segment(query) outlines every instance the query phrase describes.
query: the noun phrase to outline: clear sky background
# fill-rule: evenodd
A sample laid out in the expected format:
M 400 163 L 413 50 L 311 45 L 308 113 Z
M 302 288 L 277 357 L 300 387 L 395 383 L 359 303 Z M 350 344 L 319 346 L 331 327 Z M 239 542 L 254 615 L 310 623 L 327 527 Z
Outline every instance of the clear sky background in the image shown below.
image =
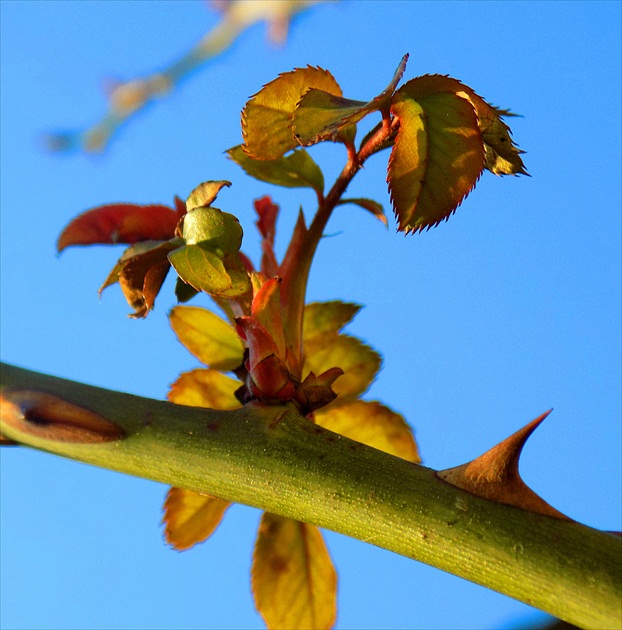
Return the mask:
M 556 410 L 528 443 L 522 462 L 523 477 L 547 501 L 574 519 L 601 529 L 621 529 L 620 322 L 620 2 L 392 2 L 385 0 L 319 5 L 297 19 L 284 49 L 269 47 L 263 26 L 252 27 L 229 51 L 127 127 L 103 156 L 51 155 L 42 148 L 41 133 L 90 125 L 105 111 L 100 82 L 107 77 L 130 78 L 156 70 L 187 51 L 218 19 L 202 2 L 1 2 L 2 359 L 31 369 L 161 399 L 178 373 L 198 365 L 169 331 L 166 312 L 175 303 L 170 279 L 146 321 L 133 321 L 117 286 L 97 298 L 97 289 L 123 249 L 107 247 L 77 248 L 55 257 L 55 238 L 70 218 L 90 207 L 114 201 L 169 203 L 205 179 L 229 179 L 234 185 L 220 194 L 218 206 L 237 215 L 246 229 L 245 252 L 258 255 L 251 200 L 268 192 L 282 206 L 281 244 L 287 242 L 298 205 L 312 211 L 314 193 L 286 190 L 251 180 L 222 153 L 240 141 L 239 113 L 248 97 L 281 72 L 312 63 L 331 70 L 348 98 L 368 100 L 386 86 L 404 52 L 411 55 L 405 78 L 439 72 L 461 79 L 489 101 L 524 115 L 510 121 L 532 177 L 496 178 L 487 172 L 452 220 L 427 233 L 405 237 L 350 206 L 339 210 L 330 224 L 310 280 L 309 300 L 344 299 L 367 305 L 349 329 L 384 354 L 384 369 L 368 394 L 402 412 L 415 429 L 425 465 L 440 469 L 470 460 L 552 406 Z M 158 524 L 166 487 L 18 447 L 1 451 L 1 626 L 7 629 L 262 628 L 250 596 L 249 568 L 259 511 L 236 505 L 210 541 L 182 554 L 166 547 Z M 328 532 L 325 536 L 340 574 L 338 628 L 525 628 L 545 621 L 544 615 L 520 603 L 389 552 Z M 388 203 L 384 173 L 388 151 L 371 159 L 348 192 Z M 344 161 L 343 148 L 326 145 L 312 152 L 332 180 Z

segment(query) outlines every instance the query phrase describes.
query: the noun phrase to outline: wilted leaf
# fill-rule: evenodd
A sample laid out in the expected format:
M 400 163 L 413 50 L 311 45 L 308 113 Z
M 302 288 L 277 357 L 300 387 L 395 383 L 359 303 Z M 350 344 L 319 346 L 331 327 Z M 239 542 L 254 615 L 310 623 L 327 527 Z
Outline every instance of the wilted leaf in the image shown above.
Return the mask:
M 391 97 L 395 90 L 405 70 L 408 55 L 404 55 L 389 85 L 376 97 L 368 102 L 357 101 L 344 98 L 329 90 L 311 89 L 303 95 L 292 116 L 292 131 L 303 146 L 311 145 L 323 140 L 337 140 L 339 136 L 347 127 L 356 123 L 369 114 L 375 111 L 388 111 Z
M 197 244 L 193 244 L 180 247 L 169 253 L 168 259 L 184 282 L 190 285 L 197 290 L 201 290 L 214 295 L 221 294 L 232 287 L 232 280 L 227 272 L 221 259 L 212 251 Z
M 356 401 L 350 404 L 333 407 L 326 410 L 320 410 L 315 413 L 315 420 L 317 424 L 327 429 L 391 454 L 416 463 L 421 461 L 411 428 L 400 415 L 378 402 Z
M 256 606 L 269 629 L 306 629 L 320 630 L 332 627 L 336 616 L 336 593 L 337 577 L 329 554 L 319 529 L 315 526 L 264 512 L 260 525 L 253 559 L 252 576 L 252 585 Z
M 484 167 L 484 147 L 474 107 L 468 100 L 451 91 L 444 91 L 446 78 L 438 75 L 428 75 L 409 81 L 396 92 L 393 99 L 392 110 L 400 124 L 389 162 L 388 181 L 392 200 L 400 231 L 413 232 L 434 226 L 451 215 L 475 185 Z
M 368 389 L 381 366 L 381 358 L 379 354 L 356 338 L 351 336 L 326 334 L 314 336 L 310 339 L 304 339 L 305 371 L 320 374 L 332 368 L 338 367 L 342 369 L 344 373 L 336 382 L 332 389 L 340 396 L 334 404 L 344 404 L 361 395 Z
M 171 487 L 165 500 L 163 522 L 165 526 L 165 538 L 168 544 L 180 551 L 188 549 L 198 543 L 205 541 L 215 530 L 221 521 L 224 513 L 231 503 L 210 496 L 179 488 Z
M 320 302 L 310 303 L 305 306 L 303 324 L 303 336 L 306 341 L 310 341 L 313 337 L 329 334 L 336 334 L 346 325 L 351 321 L 361 308 L 361 306 L 357 304 L 338 301 L 330 301 L 328 302 Z
M 153 307 L 155 299 L 162 285 L 170 267 L 166 256 L 179 245 L 178 239 L 164 242 L 148 241 L 138 243 L 128 248 L 124 253 L 99 289 L 99 293 L 112 284 L 118 282 L 127 302 L 135 311 L 130 317 L 145 317 Z
M 182 216 L 179 212 L 163 205 L 108 204 L 89 210 L 72 220 L 64 229 L 59 237 L 56 250 L 60 252 L 68 246 L 98 244 L 117 244 L 121 243 L 130 244 L 148 240 L 157 240 L 161 241 L 173 238 L 177 224 Z
M 243 149 L 241 144 L 226 151 L 231 159 L 243 168 L 245 172 L 256 179 L 280 186 L 293 188 L 300 187 L 312 188 L 319 194 L 323 194 L 324 184 L 324 179 L 322 171 L 316 163 L 304 149 L 295 150 L 289 155 L 270 160 L 261 160 L 250 157 Z
M 381 204 L 373 200 L 365 198 L 347 198 L 339 201 L 337 205 L 354 204 L 359 206 L 368 211 L 378 219 L 386 226 L 388 226 L 388 222 L 383 208 Z
M 242 363 L 244 350 L 243 345 L 235 329 L 228 323 L 207 309 L 196 307 L 179 306 L 172 309 L 169 316 L 171 325 L 180 342 L 198 359 L 206 365 L 223 372 L 233 370 Z
M 201 206 L 210 206 L 216 198 L 222 188 L 231 186 L 231 182 L 224 180 L 218 180 L 216 181 L 210 180 L 202 183 L 193 190 L 187 199 L 186 203 L 186 207 L 188 211 Z
M 290 150 L 299 146 L 292 133 L 290 126 L 290 119 L 301 97 L 311 88 L 320 89 L 335 95 L 341 96 L 341 89 L 330 73 L 320 68 L 308 66 L 307 68 L 299 68 L 287 73 L 282 74 L 266 85 L 248 101 L 242 112 L 242 130 L 244 142 L 243 148 L 252 158 L 272 160 L 280 157 Z
M 207 369 L 196 369 L 181 374 L 172 385 L 167 397 L 171 402 L 184 405 L 214 409 L 229 410 L 235 409 L 241 406 L 235 395 L 235 391 L 240 387 L 241 383 L 215 370 Z
M 474 460 L 465 464 L 437 472 L 439 477 L 449 483 L 473 494 L 490 500 L 522 508 L 533 512 L 566 520 L 571 520 L 548 504 L 525 484 L 519 474 L 519 461 L 522 450 L 527 440 L 533 432 L 550 413 L 549 411 L 537 418 L 502 442 Z

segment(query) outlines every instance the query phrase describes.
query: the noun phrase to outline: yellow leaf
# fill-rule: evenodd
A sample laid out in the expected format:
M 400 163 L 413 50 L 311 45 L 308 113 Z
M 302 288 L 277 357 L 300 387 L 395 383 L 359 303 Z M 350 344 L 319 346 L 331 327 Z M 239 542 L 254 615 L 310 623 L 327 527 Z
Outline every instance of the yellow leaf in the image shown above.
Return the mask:
M 179 488 L 172 487 L 169 491 L 164 506 L 165 537 L 167 542 L 179 551 L 188 549 L 196 544 L 204 541 L 215 531 L 230 503 L 207 495 Z
M 350 404 L 334 407 L 316 412 L 314 417 L 317 424 L 332 431 L 391 454 L 416 463 L 421 462 L 412 430 L 402 417 L 387 407 L 377 402 L 356 401 Z
M 242 131 L 244 142 L 243 149 L 252 157 L 258 159 L 277 159 L 298 145 L 290 127 L 291 117 L 301 97 L 311 88 L 319 89 L 338 96 L 342 95 L 341 89 L 332 75 L 328 71 L 310 66 L 306 68 L 298 68 L 290 72 L 281 74 L 274 80 L 266 85 L 248 101 L 242 112 Z
M 241 383 L 217 371 L 208 369 L 198 369 L 183 373 L 172 385 L 168 395 L 170 401 L 178 404 L 224 410 L 238 409 L 241 405 L 235 396 L 235 391 L 240 387 Z
M 452 83 L 447 86 L 447 77 L 432 75 L 419 77 L 408 82 L 395 93 L 391 109 L 400 124 L 389 162 L 388 179 L 391 196 L 400 231 L 413 232 L 434 226 L 450 216 L 475 185 L 484 168 L 484 146 L 475 109 L 471 102 L 457 94 Z
M 378 353 L 355 337 L 341 334 L 325 334 L 316 336 L 304 341 L 305 367 L 305 375 L 312 371 L 315 375 L 319 375 L 330 369 L 337 367 L 342 369 L 344 373 L 331 388 L 339 396 L 333 404 L 343 404 L 359 396 L 367 390 L 381 366 L 381 358 Z
M 241 364 L 243 359 L 243 346 L 241 340 L 232 326 L 212 312 L 202 308 L 186 306 L 177 306 L 171 310 L 169 317 L 171 325 L 179 340 L 189 351 L 203 363 L 217 370 L 224 371 L 233 370 Z
M 307 341 L 318 335 L 323 335 L 329 333 L 337 333 L 347 324 L 351 321 L 361 308 L 360 305 L 338 301 L 331 301 L 327 302 L 319 302 L 307 304 L 304 309 L 303 332 L 304 339 Z
M 319 630 L 331 628 L 336 618 L 336 594 L 337 576 L 320 531 L 315 526 L 272 514 L 264 512 L 260 525 L 254 553 L 252 572 L 252 586 L 256 605 L 269 629 L 308 629 Z

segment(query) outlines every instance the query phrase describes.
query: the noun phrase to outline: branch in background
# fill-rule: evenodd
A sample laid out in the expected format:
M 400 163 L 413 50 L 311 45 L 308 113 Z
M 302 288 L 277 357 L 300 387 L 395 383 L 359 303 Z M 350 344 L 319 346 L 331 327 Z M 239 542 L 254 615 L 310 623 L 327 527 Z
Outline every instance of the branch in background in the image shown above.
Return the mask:
M 2 364 L 2 434 L 11 441 L 87 463 L 211 495 L 330 529 L 431 565 L 530 604 L 566 621 L 587 628 L 619 627 L 622 616 L 622 558 L 620 538 L 576 523 L 482 499 L 441 480 L 436 472 L 366 446 L 326 430 L 300 416 L 291 406 L 248 406 L 227 412 L 183 406 L 114 392 L 32 372 Z
M 167 95 L 195 70 L 228 49 L 247 28 L 258 22 L 265 21 L 268 26 L 268 36 L 273 44 L 279 45 L 285 42 L 291 20 L 298 13 L 325 0 L 213 0 L 209 4 L 221 13 L 221 20 L 196 46 L 166 69 L 149 76 L 115 84 L 109 89 L 108 102 L 108 111 L 98 123 L 83 131 L 72 131 L 46 134 L 45 139 L 47 147 L 53 151 L 83 150 L 87 152 L 102 152 L 121 127 L 150 103 Z

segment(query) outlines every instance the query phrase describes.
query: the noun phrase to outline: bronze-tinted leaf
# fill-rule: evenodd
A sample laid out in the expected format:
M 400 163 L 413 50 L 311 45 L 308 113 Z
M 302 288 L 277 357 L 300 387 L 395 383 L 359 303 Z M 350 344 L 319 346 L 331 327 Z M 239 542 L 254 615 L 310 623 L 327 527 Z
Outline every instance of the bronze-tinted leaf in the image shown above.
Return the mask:
M 68 246 L 98 244 L 133 244 L 141 241 L 154 240 L 163 241 L 174 237 L 175 229 L 180 218 L 179 212 L 165 205 L 108 204 L 88 210 L 71 221 L 64 229 L 59 237 L 56 250 L 60 252 Z
M 428 75 L 409 81 L 396 92 L 393 99 L 392 110 L 399 123 L 399 128 L 389 162 L 388 181 L 392 200 L 400 231 L 413 232 L 434 226 L 451 215 L 475 185 L 484 167 L 484 147 L 475 109 L 469 100 L 446 88 L 445 77 L 437 75 Z
M 188 211 L 201 206 L 210 206 L 217 197 L 218 194 L 222 188 L 231 186 L 231 182 L 224 180 L 209 180 L 202 183 L 193 190 L 187 199 L 186 206 Z
M 298 102 L 308 90 L 313 88 L 323 90 L 341 97 L 341 89 L 331 74 L 320 68 L 308 66 L 307 68 L 298 68 L 290 72 L 284 73 L 266 85 L 248 101 L 242 112 L 242 131 L 244 142 L 243 148 L 252 158 L 273 160 L 280 157 L 290 150 L 298 147 L 298 141 L 294 138 L 290 126 L 290 120 Z
M 163 522 L 165 526 L 165 538 L 168 544 L 180 551 L 188 549 L 198 543 L 205 541 L 215 530 L 220 523 L 225 512 L 231 503 L 222 500 L 211 496 L 179 488 L 171 487 L 165 500 Z
M 179 306 L 172 309 L 169 316 L 171 325 L 180 342 L 196 357 L 204 364 L 221 371 L 229 371 L 234 369 L 242 363 L 244 349 L 241 341 L 235 329 L 228 323 L 207 309 L 197 307 Z
M 346 325 L 351 321 L 361 308 L 361 306 L 357 304 L 338 301 L 331 301 L 327 302 L 320 302 L 310 303 L 305 306 L 303 325 L 303 335 L 306 340 L 310 340 L 318 335 L 337 334 Z
M 235 396 L 235 391 L 241 386 L 240 382 L 212 369 L 196 369 L 191 371 L 182 373 L 172 385 L 167 397 L 172 403 L 223 410 L 231 410 L 241 407 Z
M 421 462 L 412 430 L 403 417 L 377 401 L 368 402 L 359 400 L 352 403 L 317 411 L 314 416 L 317 424 L 327 429 L 391 454 L 416 463 Z
M 345 198 L 339 201 L 338 205 L 352 204 L 357 205 L 369 212 L 379 220 L 387 227 L 388 223 L 384 210 L 381 204 L 373 200 L 365 198 Z
M 252 576 L 252 587 L 256 605 L 268 628 L 293 630 L 300 629 L 321 630 L 331 628 L 336 618 L 336 598 L 337 576 L 320 530 L 315 526 L 264 512 L 260 525 L 253 559 Z

